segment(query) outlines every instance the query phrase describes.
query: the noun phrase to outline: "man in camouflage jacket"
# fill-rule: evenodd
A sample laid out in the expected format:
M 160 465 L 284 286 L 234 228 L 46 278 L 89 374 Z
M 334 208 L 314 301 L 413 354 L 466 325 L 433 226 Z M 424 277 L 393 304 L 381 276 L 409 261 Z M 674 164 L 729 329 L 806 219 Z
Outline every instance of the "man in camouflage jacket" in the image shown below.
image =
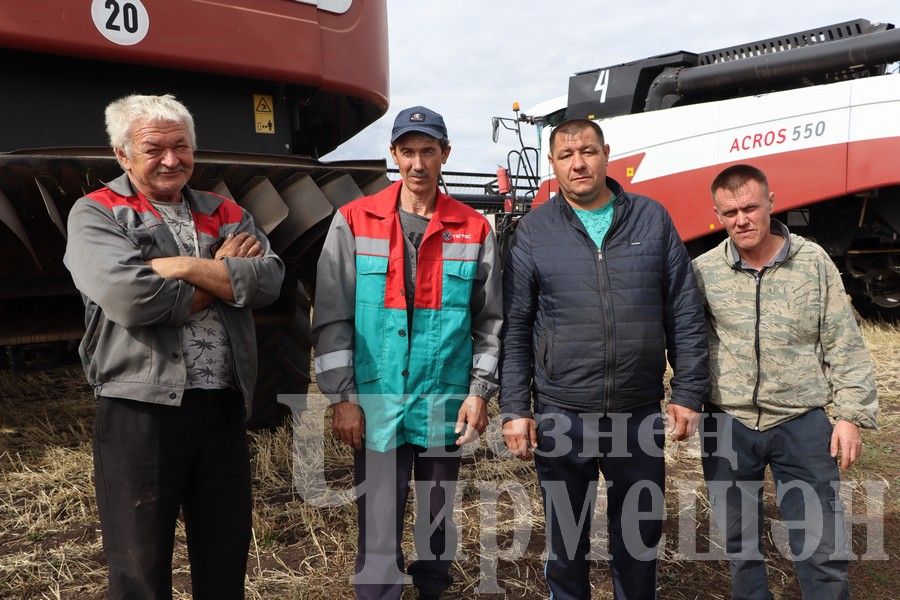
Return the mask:
M 783 519 L 803 525 L 789 528 L 789 540 L 804 598 L 849 598 L 846 535 L 838 493 L 840 478 L 837 459 L 844 470 L 858 458 L 861 448 L 859 428 L 874 428 L 877 406 L 873 366 L 837 270 L 822 247 L 792 233 L 781 223 L 769 218 L 775 201 L 763 172 L 749 165 L 733 165 L 720 173 L 711 186 L 716 213 L 730 237 L 694 261 L 695 273 L 707 308 L 712 395 L 702 426 L 704 474 L 715 516 L 725 539 L 735 599 L 770 599 L 762 553 L 762 488 L 766 464 L 771 468 Z M 831 402 L 837 419 L 834 427 L 822 408 Z

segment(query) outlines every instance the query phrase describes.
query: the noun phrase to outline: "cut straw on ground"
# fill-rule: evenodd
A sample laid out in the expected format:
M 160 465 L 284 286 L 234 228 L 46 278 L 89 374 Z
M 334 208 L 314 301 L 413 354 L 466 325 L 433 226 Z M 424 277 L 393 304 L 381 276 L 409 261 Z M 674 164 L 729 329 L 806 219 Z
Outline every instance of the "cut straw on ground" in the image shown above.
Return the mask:
M 79 369 L 71 367 L 20 375 L 0 372 L 0 598 L 93 600 L 105 597 L 105 571 L 92 480 L 91 435 L 94 403 Z M 340 599 L 352 597 L 351 575 L 356 551 L 356 509 L 352 502 L 326 507 L 298 489 L 342 489 L 346 500 L 352 497 L 352 461 L 350 452 L 327 434 L 317 448 L 306 447 L 296 459 L 324 467 L 324 482 L 301 479 L 315 468 L 300 469 L 299 488 L 295 483 L 292 428 L 251 434 L 254 486 L 254 528 L 247 571 L 247 597 L 253 599 Z M 456 580 L 446 598 L 547 598 L 543 577 L 544 540 L 543 509 L 533 465 L 512 458 L 503 452 L 496 419 L 483 438 L 465 453 L 460 478 L 466 481 L 456 513 L 461 538 L 460 557 L 451 570 Z M 881 408 L 878 431 L 864 431 L 863 456 L 844 478 L 852 515 L 860 519 L 852 528 L 853 551 L 861 557 L 850 564 L 854 597 L 877 600 L 896 599 L 900 557 L 900 329 L 894 325 L 865 323 L 863 329 L 876 364 Z M 685 444 L 667 444 L 666 544 L 662 547 L 659 571 L 660 599 L 709 600 L 730 598 L 728 568 L 723 560 L 696 560 L 695 555 L 720 551 L 710 537 L 710 515 L 699 462 L 699 445 L 696 438 Z M 766 544 L 770 583 L 778 599 L 800 598 L 792 564 L 778 551 L 779 538 L 768 523 Z M 294 426 L 311 439 L 328 426 L 324 399 L 311 390 L 308 409 Z M 190 579 L 183 527 L 178 526 L 173 577 L 176 598 L 190 598 Z M 603 560 L 596 561 L 591 576 L 594 598 L 612 598 L 609 572 Z M 413 556 L 411 498 L 403 546 L 408 558 Z M 771 481 L 766 488 L 767 518 L 778 520 Z M 600 529 L 592 539 L 595 552 L 604 548 L 605 532 Z M 870 523 L 861 521 L 868 510 Z M 412 589 L 403 598 L 415 598 Z

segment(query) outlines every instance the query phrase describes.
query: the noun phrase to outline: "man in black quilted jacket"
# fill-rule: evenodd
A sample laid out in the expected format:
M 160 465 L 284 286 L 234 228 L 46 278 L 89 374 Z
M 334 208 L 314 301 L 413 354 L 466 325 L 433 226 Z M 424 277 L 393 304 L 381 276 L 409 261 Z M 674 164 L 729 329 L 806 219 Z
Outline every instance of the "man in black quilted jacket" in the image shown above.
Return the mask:
M 695 433 L 700 409 L 709 391 L 707 337 L 704 312 L 688 254 L 665 208 L 649 198 L 628 193 L 606 173 L 610 149 L 598 124 L 588 120 L 567 120 L 551 134 L 549 159 L 560 188 L 559 194 L 521 219 L 507 255 L 504 277 L 505 317 L 500 399 L 504 439 L 511 453 L 525 460 L 534 457 L 544 499 L 549 552 L 545 573 L 554 600 L 589 599 L 589 537 L 599 476 L 602 471 L 607 494 L 610 567 L 617 600 L 656 599 L 656 556 L 662 528 L 664 478 L 663 377 L 667 357 L 674 371 L 671 400 L 667 408 L 668 434 L 677 441 Z

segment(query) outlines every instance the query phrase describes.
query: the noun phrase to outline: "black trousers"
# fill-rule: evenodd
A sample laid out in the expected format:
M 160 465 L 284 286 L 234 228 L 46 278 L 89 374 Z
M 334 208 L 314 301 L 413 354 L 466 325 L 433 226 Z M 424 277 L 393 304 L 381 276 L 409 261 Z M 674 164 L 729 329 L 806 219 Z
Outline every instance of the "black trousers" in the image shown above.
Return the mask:
M 663 428 L 659 404 L 653 404 L 622 413 L 605 415 L 580 413 L 553 406 L 537 406 L 536 413 L 539 445 L 534 457 L 544 499 L 547 540 L 550 552 L 544 569 L 551 597 L 555 600 L 588 600 L 591 596 L 589 577 L 590 531 L 600 472 L 606 480 L 610 565 L 615 600 L 654 600 L 656 596 L 657 547 L 662 531 L 664 479 Z
M 417 489 L 417 514 L 414 536 L 418 559 L 410 564 L 406 572 L 411 576 L 414 586 L 421 592 L 438 595 L 453 583 L 449 571 L 457 546 L 457 534 L 452 515 L 461 456 L 460 448 L 453 446 L 427 449 L 409 444 L 384 453 L 366 449 L 354 453 L 355 483 L 363 493 L 357 499 L 359 535 L 356 565 L 355 592 L 358 600 L 399 600 L 403 587 L 403 558 L 401 546 L 406 503 L 413 472 Z
M 244 583 L 251 528 L 251 500 L 249 456 L 241 394 L 231 390 L 195 390 L 186 390 L 180 408 L 106 397 L 98 398 L 94 437 L 95 488 L 101 523 L 103 547 L 109 570 L 109 599 L 172 599 L 172 559 L 176 521 L 181 509 L 185 523 L 194 600 L 244 598 Z

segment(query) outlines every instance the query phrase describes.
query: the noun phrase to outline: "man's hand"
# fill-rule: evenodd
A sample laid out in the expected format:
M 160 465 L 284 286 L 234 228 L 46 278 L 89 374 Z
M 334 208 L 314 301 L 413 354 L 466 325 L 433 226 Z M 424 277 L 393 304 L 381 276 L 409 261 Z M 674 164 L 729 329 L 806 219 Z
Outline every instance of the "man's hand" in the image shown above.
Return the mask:
M 454 431 L 457 435 L 462 434 L 456 441 L 456 445 L 461 446 L 475 440 L 482 434 L 488 423 L 486 401 L 480 397 L 476 396 L 468 396 L 463 402 L 458 412 L 458 416 Z
M 700 414 L 698 412 L 686 407 L 670 403 L 667 405 L 667 421 L 666 432 L 673 441 L 680 441 L 692 436 L 697 430 Z
M 216 259 L 221 259 L 226 257 L 247 258 L 252 258 L 261 257 L 263 253 L 261 244 L 255 236 L 245 232 L 241 232 L 236 235 L 232 234 L 228 234 L 222 244 L 216 251 L 214 257 Z
M 840 460 L 839 465 L 841 470 L 845 470 L 855 462 L 859 457 L 861 453 L 861 436 L 858 426 L 848 421 L 842 420 L 838 420 L 833 429 L 830 446 L 830 451 L 832 458 L 837 458 L 840 454 Z
M 147 263 L 154 271 L 158 276 L 169 279 L 183 279 L 187 262 L 180 256 L 174 257 L 163 257 L 149 260 Z M 194 293 L 191 305 L 190 314 L 194 314 L 209 307 L 213 302 L 217 300 L 216 296 L 199 287 L 194 286 Z
M 191 308 L 191 315 L 209 307 L 217 298 L 208 292 L 199 288 L 195 288 Z
M 332 427 L 335 437 L 340 441 L 358 450 L 362 449 L 363 440 L 365 436 L 365 420 L 363 412 L 359 405 L 348 401 L 342 401 L 333 405 L 332 410 Z
M 517 457 L 524 460 L 530 460 L 533 456 L 532 451 L 537 448 L 537 432 L 535 420 L 529 417 L 524 417 L 510 420 L 503 424 L 502 430 L 504 441 L 507 447 L 512 454 Z

